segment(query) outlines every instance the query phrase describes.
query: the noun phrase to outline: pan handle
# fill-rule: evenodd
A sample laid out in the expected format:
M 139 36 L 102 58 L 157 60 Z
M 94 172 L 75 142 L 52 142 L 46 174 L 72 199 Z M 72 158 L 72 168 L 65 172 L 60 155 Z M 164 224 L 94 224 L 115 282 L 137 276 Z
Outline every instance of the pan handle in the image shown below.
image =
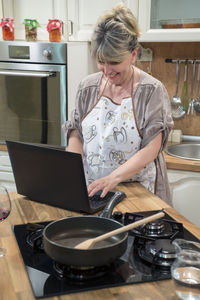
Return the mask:
M 114 195 L 113 195 L 111 199 L 100 214 L 99 213 L 99 217 L 110 218 L 111 218 L 113 209 L 116 205 L 122 201 L 126 196 L 126 195 L 124 192 L 120 191 L 116 191 Z

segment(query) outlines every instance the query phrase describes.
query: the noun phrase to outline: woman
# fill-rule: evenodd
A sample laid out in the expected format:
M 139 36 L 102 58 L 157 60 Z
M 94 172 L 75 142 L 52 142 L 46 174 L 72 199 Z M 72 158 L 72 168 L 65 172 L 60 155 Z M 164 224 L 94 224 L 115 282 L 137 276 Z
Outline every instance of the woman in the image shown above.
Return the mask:
M 119 183 L 129 181 L 137 181 L 164 200 L 170 203 L 170 195 L 165 162 L 162 153 L 164 147 L 173 124 L 168 96 L 165 88 L 161 82 L 134 66 L 137 56 L 137 40 L 139 33 L 137 22 L 130 10 L 121 3 L 99 19 L 93 34 L 91 45 L 92 54 L 96 61 L 99 72 L 88 76 L 80 83 L 77 94 L 75 110 L 72 112 L 71 121 L 66 122 L 63 127 L 66 132 L 68 144 L 68 151 L 81 153 L 83 158 L 86 176 L 88 183 L 88 192 L 90 196 L 94 195 L 97 191 L 102 190 L 101 196 L 103 197 Z

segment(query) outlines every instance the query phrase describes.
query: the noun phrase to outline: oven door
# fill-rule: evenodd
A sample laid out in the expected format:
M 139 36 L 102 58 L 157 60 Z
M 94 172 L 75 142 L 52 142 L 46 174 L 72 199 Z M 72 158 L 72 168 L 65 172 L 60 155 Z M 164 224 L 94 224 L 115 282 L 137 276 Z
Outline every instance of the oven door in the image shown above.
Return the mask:
M 0 142 L 5 144 L 5 140 L 14 140 L 26 142 L 65 146 L 65 141 L 64 134 L 61 127 L 66 120 L 67 113 L 66 70 L 66 65 L 50 65 L 44 64 L 14 63 L 16 62 L 8 63 L 0 62 Z

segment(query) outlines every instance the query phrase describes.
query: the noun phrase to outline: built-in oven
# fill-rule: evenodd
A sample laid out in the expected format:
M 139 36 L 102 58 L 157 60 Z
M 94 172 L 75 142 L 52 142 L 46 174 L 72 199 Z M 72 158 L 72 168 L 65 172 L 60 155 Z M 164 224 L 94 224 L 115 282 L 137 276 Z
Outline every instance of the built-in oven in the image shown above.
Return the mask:
M 5 144 L 5 140 L 14 140 L 26 142 L 65 146 L 65 141 L 64 134 L 62 130 L 62 124 L 66 121 L 67 117 L 67 44 L 63 43 L 35 42 L 17 41 L 1 41 L 0 44 L 0 142 Z

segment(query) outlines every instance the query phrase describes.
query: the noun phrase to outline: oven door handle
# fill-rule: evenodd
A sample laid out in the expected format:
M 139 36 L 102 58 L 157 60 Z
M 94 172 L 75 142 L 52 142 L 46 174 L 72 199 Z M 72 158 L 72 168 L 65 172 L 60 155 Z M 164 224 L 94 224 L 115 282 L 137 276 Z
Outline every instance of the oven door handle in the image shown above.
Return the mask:
M 54 77 L 56 76 L 56 72 L 46 71 L 34 71 L 18 70 L 11 70 L 3 69 L 1 70 L 0 71 L 0 75 L 17 76 L 35 77 L 41 77 L 39 78 L 50 77 Z

